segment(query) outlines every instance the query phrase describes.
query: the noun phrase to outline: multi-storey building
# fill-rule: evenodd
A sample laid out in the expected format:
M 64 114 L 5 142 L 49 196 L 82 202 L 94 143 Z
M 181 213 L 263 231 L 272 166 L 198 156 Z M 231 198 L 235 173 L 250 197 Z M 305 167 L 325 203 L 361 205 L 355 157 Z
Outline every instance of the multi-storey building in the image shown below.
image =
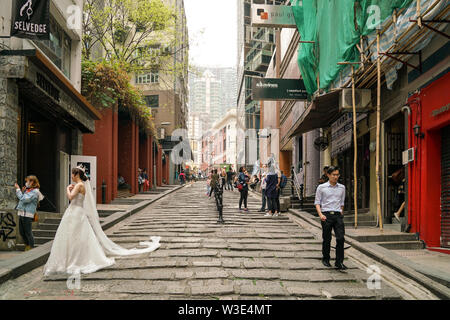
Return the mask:
M 448 56 L 449 42 L 444 40 L 449 28 L 441 18 L 448 14 L 448 4 L 440 1 L 423 1 L 420 7 L 413 1 L 400 4 L 396 9 L 384 9 L 381 30 L 363 23 L 357 30 L 368 29 L 356 39 L 347 39 L 344 47 L 337 39 L 356 29 L 353 20 L 346 25 L 335 23 L 355 14 L 355 10 L 342 7 L 337 2 L 317 5 L 319 13 L 313 34 L 304 41 L 314 41 L 321 49 L 307 53 L 308 58 L 317 59 L 317 66 L 309 69 L 299 62 L 298 50 L 300 35 L 297 30 L 283 29 L 280 34 L 280 49 L 273 56 L 267 75 L 283 78 L 302 78 L 313 89 L 309 92 L 311 101 L 283 101 L 278 112 L 280 118 L 279 154 L 286 153 L 291 147 L 292 157 L 285 157 L 286 167 L 292 165 L 297 173 L 301 170 L 307 196 L 313 196 L 324 165 L 336 165 L 340 167 L 340 182 L 346 186 L 345 212 L 352 215 L 357 207 L 358 216 L 365 215 L 364 221 L 358 220 L 358 225 L 374 226 L 395 223 L 390 228 L 416 233 L 429 249 L 448 253 L 450 242 L 449 178 L 450 122 L 449 68 L 450 60 Z M 356 60 L 362 64 L 354 72 L 355 89 L 356 129 L 353 123 L 352 68 L 338 63 L 346 61 L 349 48 L 354 49 Z M 433 22 L 433 27 L 417 27 L 418 17 Z M 264 102 L 264 120 L 270 111 L 270 103 Z M 397 211 L 401 214 L 398 222 L 394 215 Z M 377 33 L 381 41 L 377 50 Z M 336 28 L 328 28 L 331 22 Z
M 162 145 L 164 153 L 163 158 L 163 179 L 167 183 L 175 183 L 176 173 L 180 171 L 183 165 L 181 160 L 174 163 L 171 159 L 171 153 L 174 147 L 179 143 L 180 139 L 188 139 L 187 129 L 188 113 L 187 105 L 189 96 L 188 91 L 188 31 L 187 27 L 185 9 L 183 0 L 166 0 L 167 5 L 171 5 L 175 8 L 177 15 L 177 19 L 175 27 L 175 43 L 170 49 L 172 61 L 169 73 L 162 70 L 150 70 L 135 74 L 132 78 L 132 83 L 143 91 L 147 104 L 151 109 L 154 120 L 155 126 L 159 136 L 159 140 Z M 164 45 L 162 42 L 160 48 L 164 49 Z
M 239 150 L 238 161 L 239 165 L 253 165 L 254 161 L 258 160 L 259 148 L 259 143 L 251 143 L 257 138 L 257 134 L 261 128 L 261 102 L 252 99 L 251 83 L 253 77 L 264 77 L 275 49 L 275 30 L 272 28 L 251 27 L 251 4 L 282 4 L 288 2 L 284 0 L 237 0 L 238 14 L 238 48 L 237 63 L 238 67 L 237 71 L 238 85 L 237 89 L 238 93 L 237 101 L 238 109 L 238 145 L 237 149 Z M 256 150 L 249 150 L 252 145 L 256 146 Z
M 92 133 L 95 129 L 95 121 L 101 118 L 100 113 L 80 94 L 81 86 L 81 29 L 75 29 L 68 21 L 73 11 L 68 10 L 69 6 L 83 7 L 83 1 L 53 0 L 50 3 L 50 40 L 32 40 L 13 37 L 8 38 L 11 24 L 12 1 L 3 1 L 0 13 L 0 27 L 2 39 L 0 41 L 0 193 L 0 209 L 13 209 L 16 204 L 14 185 L 16 181 L 22 185 L 26 176 L 32 174 L 37 176 L 40 181 L 42 193 L 47 197 L 41 203 L 40 211 L 63 212 L 68 203 L 64 188 L 70 183 L 69 162 L 71 155 L 81 155 L 83 151 L 82 133 Z

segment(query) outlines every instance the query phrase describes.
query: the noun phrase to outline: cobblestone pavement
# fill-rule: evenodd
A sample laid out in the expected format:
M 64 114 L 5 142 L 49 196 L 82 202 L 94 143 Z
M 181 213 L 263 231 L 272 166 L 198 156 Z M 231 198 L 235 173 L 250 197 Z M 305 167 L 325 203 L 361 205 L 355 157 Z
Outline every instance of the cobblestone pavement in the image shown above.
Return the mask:
M 204 181 L 182 189 L 158 201 L 140 212 L 108 230 L 107 234 L 114 241 L 125 247 L 130 248 L 154 235 L 162 236 L 161 247 L 155 252 L 137 256 L 117 258 L 115 266 L 87 275 L 82 275 L 78 290 L 76 281 L 69 282 L 63 278 L 43 281 L 42 266 L 18 278 L 4 283 L 0 288 L 0 299 L 222 299 L 402 299 L 398 292 L 384 284 L 380 290 L 369 290 L 366 284 L 367 272 L 357 268 L 355 264 L 347 259 L 345 263 L 350 269 L 342 271 L 326 268 L 321 263 L 321 241 L 284 216 L 271 218 L 257 212 L 261 202 L 249 195 L 249 213 L 238 211 L 239 191 L 224 191 L 224 213 L 225 225 L 218 225 L 214 200 L 206 198 Z

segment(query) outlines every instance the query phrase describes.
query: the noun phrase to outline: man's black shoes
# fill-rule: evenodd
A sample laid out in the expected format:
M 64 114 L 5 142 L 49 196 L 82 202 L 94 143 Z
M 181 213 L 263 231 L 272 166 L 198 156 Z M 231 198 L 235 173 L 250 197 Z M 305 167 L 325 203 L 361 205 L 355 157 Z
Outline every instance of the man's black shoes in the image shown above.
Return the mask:
M 328 260 L 322 260 L 323 265 L 327 267 L 332 267 Z
M 335 266 L 336 269 L 339 270 L 345 270 L 348 268 L 342 263 L 336 263 Z

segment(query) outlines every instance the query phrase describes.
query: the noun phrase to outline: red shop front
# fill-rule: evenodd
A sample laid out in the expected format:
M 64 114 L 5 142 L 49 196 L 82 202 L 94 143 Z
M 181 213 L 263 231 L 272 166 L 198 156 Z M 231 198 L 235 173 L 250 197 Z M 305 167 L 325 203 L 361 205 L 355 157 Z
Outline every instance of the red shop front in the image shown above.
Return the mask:
M 414 148 L 414 161 L 409 164 L 408 174 L 409 178 L 408 189 L 408 220 L 411 227 L 411 232 L 419 234 L 420 239 L 424 241 L 428 249 L 450 253 L 450 72 L 444 75 L 413 95 L 408 100 L 411 111 L 409 118 L 409 148 Z

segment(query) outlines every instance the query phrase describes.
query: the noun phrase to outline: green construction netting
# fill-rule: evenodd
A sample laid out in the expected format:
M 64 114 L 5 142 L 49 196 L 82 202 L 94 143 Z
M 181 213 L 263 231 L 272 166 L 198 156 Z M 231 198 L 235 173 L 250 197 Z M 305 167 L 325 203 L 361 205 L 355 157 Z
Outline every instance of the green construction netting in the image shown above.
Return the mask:
M 293 0 L 292 7 L 297 27 L 302 41 L 314 41 L 315 43 L 303 43 L 299 44 L 298 64 L 308 93 L 313 94 L 317 89 L 317 75 L 319 75 L 320 88 L 326 90 L 331 82 L 335 80 L 339 73 L 345 66 L 337 64 L 341 62 L 355 62 L 360 60 L 359 52 L 356 46 L 360 41 L 360 35 L 367 35 L 371 33 L 388 17 L 392 14 L 394 9 L 400 9 L 410 4 L 412 0 Z

